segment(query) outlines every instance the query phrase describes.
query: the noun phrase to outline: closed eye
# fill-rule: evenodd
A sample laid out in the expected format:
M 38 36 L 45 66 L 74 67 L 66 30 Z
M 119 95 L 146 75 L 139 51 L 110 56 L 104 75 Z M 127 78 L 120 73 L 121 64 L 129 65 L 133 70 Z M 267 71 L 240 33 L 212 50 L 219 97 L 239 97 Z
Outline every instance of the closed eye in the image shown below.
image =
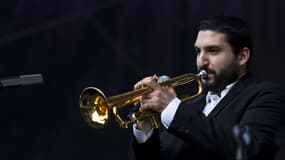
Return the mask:
M 219 47 L 215 46 L 210 46 L 209 48 L 208 46 L 206 50 L 211 54 L 215 54 L 213 55 L 217 54 L 223 50 Z
M 197 57 L 200 53 L 202 51 L 197 47 L 193 48 L 195 49 L 195 53 Z

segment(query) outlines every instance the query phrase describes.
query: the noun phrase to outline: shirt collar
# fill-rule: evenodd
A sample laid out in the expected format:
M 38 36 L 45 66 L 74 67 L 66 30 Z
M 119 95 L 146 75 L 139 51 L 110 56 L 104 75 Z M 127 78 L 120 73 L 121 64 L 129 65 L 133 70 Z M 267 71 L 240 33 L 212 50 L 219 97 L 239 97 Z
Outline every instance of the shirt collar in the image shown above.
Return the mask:
M 206 103 L 212 102 L 210 101 L 214 99 L 218 99 L 218 100 L 224 97 L 236 83 L 237 81 L 234 82 L 226 86 L 225 89 L 224 88 L 221 92 L 221 96 L 216 95 L 218 94 L 213 94 L 213 92 L 209 91 L 207 94 L 206 99 Z

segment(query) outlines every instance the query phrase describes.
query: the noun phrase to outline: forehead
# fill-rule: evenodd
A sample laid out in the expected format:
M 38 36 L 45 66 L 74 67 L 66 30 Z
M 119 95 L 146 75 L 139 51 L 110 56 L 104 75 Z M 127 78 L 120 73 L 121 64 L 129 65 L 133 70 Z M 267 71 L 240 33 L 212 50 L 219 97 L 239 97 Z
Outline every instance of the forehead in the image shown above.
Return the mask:
M 195 46 L 197 47 L 214 46 L 218 46 L 229 45 L 226 40 L 226 37 L 224 33 L 214 31 L 206 30 L 204 31 L 199 31 L 195 42 Z

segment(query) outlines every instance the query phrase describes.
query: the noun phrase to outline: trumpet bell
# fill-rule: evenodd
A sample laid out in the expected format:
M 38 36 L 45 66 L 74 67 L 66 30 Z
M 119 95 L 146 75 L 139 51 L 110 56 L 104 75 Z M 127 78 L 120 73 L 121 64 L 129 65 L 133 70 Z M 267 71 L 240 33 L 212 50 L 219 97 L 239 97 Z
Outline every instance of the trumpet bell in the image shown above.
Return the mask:
M 92 127 L 97 128 L 101 128 L 105 126 L 108 122 L 109 116 L 109 110 L 106 96 L 104 95 L 102 91 L 97 88 L 93 87 L 88 87 L 84 89 L 80 95 L 80 109 L 81 113 L 83 116 L 85 121 Z

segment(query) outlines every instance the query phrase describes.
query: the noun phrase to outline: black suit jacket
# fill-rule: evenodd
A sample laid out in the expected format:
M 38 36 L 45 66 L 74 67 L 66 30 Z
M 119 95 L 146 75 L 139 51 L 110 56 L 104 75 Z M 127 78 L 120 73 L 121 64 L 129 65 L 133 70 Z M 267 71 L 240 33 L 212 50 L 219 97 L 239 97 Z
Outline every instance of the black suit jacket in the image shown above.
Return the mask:
M 277 136 L 276 137 L 276 143 L 278 147 L 278 150 L 276 154 L 275 160 L 285 160 L 285 126 L 283 126 L 278 132 Z
M 250 135 L 251 143 L 245 147 L 247 152 L 246 154 L 249 159 L 273 159 L 276 148 L 274 141 L 275 134 L 280 127 L 285 125 L 285 100 L 284 91 L 278 86 L 268 83 L 257 81 L 252 75 L 248 74 L 237 82 L 229 92 L 219 103 L 213 111 L 206 118 L 202 112 L 205 105 L 205 94 L 195 100 L 188 103 L 181 103 L 177 111 L 173 121 L 167 130 L 156 131 L 146 143 L 138 144 L 133 138 L 130 150 L 130 159 L 149 159 L 151 158 L 167 160 L 190 159 L 194 160 L 213 159 L 235 159 L 236 152 L 238 144 L 233 135 L 232 129 L 235 124 L 241 127 L 248 126 Z

